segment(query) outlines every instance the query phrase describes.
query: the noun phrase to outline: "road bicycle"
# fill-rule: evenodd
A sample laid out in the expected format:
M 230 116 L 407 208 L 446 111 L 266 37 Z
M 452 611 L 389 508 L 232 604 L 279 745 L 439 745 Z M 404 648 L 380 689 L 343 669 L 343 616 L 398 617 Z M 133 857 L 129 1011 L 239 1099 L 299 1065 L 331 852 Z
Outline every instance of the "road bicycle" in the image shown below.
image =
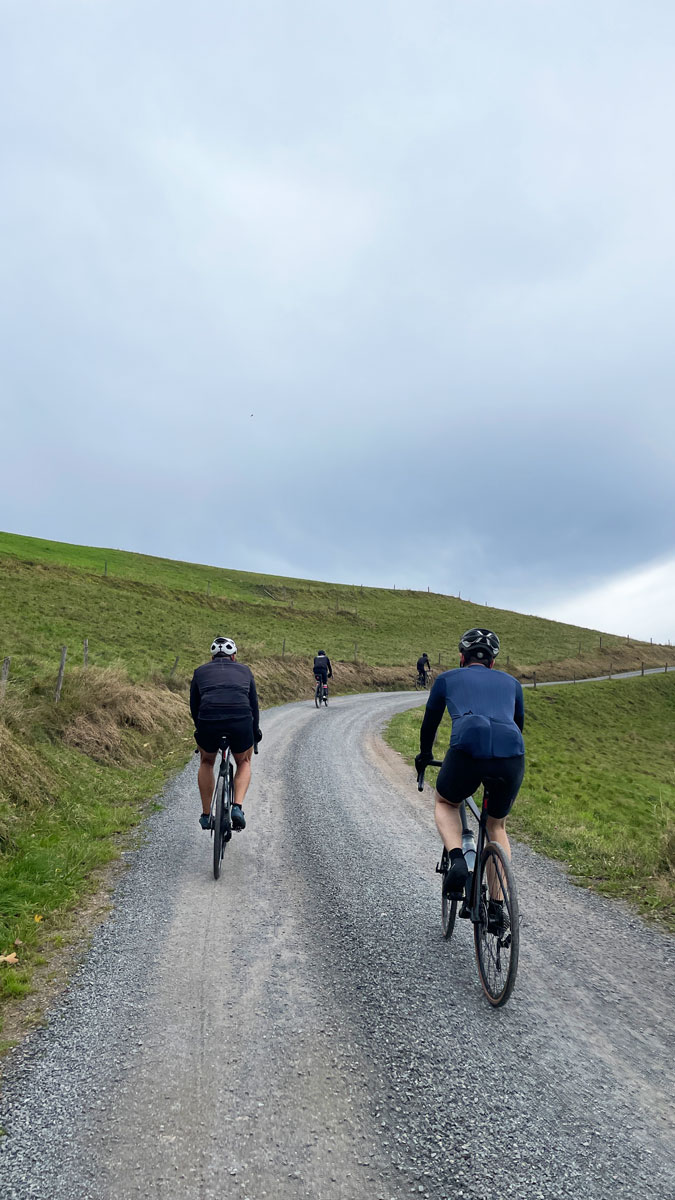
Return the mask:
M 433 672 L 429 670 L 422 672 L 418 672 L 415 682 L 415 690 L 425 690 L 431 687 L 433 680 Z
M 459 900 L 445 895 L 442 887 L 441 926 L 445 940 L 451 939 L 459 907 L 459 917 L 470 920 L 473 925 L 474 945 L 480 981 L 487 998 L 493 1007 L 501 1007 L 507 1002 L 514 988 L 518 967 L 520 920 L 517 890 L 511 863 L 502 847 L 487 838 L 487 801 L 484 793 L 480 811 L 470 796 L 459 805 L 462 824 L 462 848 L 469 871 L 464 896 Z M 436 869 L 443 881 L 450 866 L 450 853 L 444 848 Z M 467 807 L 479 825 L 476 840 L 467 819 Z M 418 790 L 423 791 L 425 768 L 417 774 Z M 435 759 L 428 766 L 442 766 Z
M 234 766 L 227 735 L 220 737 L 219 747 L 221 758 L 210 810 L 213 845 L 213 873 L 216 880 L 220 877 L 222 862 L 226 845 L 231 839 L 233 830 L 231 812 L 234 799 Z M 258 745 L 254 742 L 254 753 L 258 754 Z
M 328 695 L 327 682 L 323 682 L 321 679 L 317 679 L 314 699 L 316 708 L 320 708 L 322 703 L 323 703 L 326 708 L 328 704 Z

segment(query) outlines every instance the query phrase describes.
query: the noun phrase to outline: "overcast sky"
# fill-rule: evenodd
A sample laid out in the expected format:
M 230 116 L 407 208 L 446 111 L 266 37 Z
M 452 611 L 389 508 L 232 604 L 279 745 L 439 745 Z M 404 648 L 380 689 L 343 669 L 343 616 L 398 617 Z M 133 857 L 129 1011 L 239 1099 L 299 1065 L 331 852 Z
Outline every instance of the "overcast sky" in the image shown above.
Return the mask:
M 191 0 L 0 1 L 0 280 L 1 428 L 0 527 L 19 532 L 262 571 L 371 584 L 424 587 L 645 637 L 675 638 L 675 354 L 672 331 L 675 287 L 675 161 L 672 154 L 674 7 L 671 0 L 364 0 L 350 5 L 322 0 Z

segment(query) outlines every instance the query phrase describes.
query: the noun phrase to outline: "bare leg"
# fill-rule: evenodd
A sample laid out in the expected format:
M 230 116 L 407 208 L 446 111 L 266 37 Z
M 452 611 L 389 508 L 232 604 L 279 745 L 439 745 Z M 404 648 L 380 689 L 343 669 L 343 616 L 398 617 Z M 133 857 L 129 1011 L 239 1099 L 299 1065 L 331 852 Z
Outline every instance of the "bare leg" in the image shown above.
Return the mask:
M 499 819 L 488 816 L 487 821 L 487 830 L 488 840 L 497 842 L 504 850 L 509 860 L 511 859 L 511 852 L 509 839 L 505 827 L 505 818 Z
M 462 842 L 462 825 L 459 805 L 448 803 L 436 790 L 435 795 L 435 820 L 438 831 L 445 847 L 448 851 L 461 848 Z
M 201 761 L 198 773 L 198 783 L 202 805 L 203 813 L 208 815 L 210 812 L 212 796 L 215 785 L 214 774 L 214 765 L 216 757 L 216 753 L 208 753 L 200 748 Z
M 492 818 L 488 816 L 487 823 L 487 840 L 496 842 L 501 846 L 509 860 L 511 859 L 510 843 L 505 828 L 505 819 Z M 491 860 L 487 871 L 490 896 L 495 899 L 502 899 L 502 891 L 496 871 Z
M 254 747 L 251 747 L 245 752 L 233 755 L 237 766 L 236 772 L 234 778 L 234 803 L 243 807 L 244 800 L 251 780 L 251 758 Z

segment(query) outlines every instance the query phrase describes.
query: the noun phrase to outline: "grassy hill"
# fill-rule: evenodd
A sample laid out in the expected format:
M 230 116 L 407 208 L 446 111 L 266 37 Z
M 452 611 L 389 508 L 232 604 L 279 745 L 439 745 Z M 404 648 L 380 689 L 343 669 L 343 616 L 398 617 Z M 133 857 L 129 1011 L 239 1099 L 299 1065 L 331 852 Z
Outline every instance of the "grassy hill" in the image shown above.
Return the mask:
M 33 968 L 45 951 L 48 957 L 63 936 L 64 916 L 92 885 L 92 872 L 116 854 L 120 835 L 141 817 L 143 804 L 190 752 L 192 740 L 185 688 L 194 667 L 205 660 L 213 635 L 222 632 L 235 637 L 243 660 L 253 663 L 263 705 L 312 694 L 311 657 L 320 646 L 327 649 L 335 666 L 334 691 L 409 687 L 419 653 L 426 649 L 434 664 L 455 665 L 460 632 L 475 624 L 496 627 L 503 641 L 502 667 L 527 679 L 536 668 L 539 679 L 587 675 L 647 663 L 661 666 L 671 651 L 564 624 L 473 604 L 452 596 L 298 580 L 179 562 L 107 549 L 81 547 L 0 533 L 0 659 L 11 657 L 9 687 L 0 705 L 0 1000 L 30 991 Z M 69 648 L 61 703 L 54 704 L 54 688 L 62 644 Z M 89 668 L 82 668 L 82 643 L 89 639 Z M 17 964 L 1 962 L 7 954 L 17 954 Z
M 566 863 L 574 877 L 604 893 L 629 899 L 644 911 L 657 912 L 675 929 L 675 673 L 642 678 L 526 691 L 526 776 L 508 824 L 512 833 L 548 855 Z M 386 737 L 411 763 L 419 747 L 419 730 L 423 710 L 417 709 L 393 718 Z M 441 757 L 449 743 L 450 721 L 445 718 L 437 737 L 436 752 Z M 428 771 L 427 779 L 434 783 L 437 771 Z
M 80 661 L 83 638 L 89 638 L 90 663 L 102 666 L 122 663 L 132 678 L 143 679 L 155 672 L 168 672 L 178 655 L 179 673 L 189 673 L 202 661 L 216 631 L 234 635 L 244 659 L 251 662 L 282 656 L 307 659 L 323 646 L 334 660 L 401 668 L 403 684 L 409 679 L 420 651 L 427 650 L 433 663 L 447 666 L 456 662 L 458 638 L 463 630 L 475 624 L 497 628 L 504 648 L 500 665 L 526 677 L 537 667 L 541 678 L 561 678 L 575 668 L 578 674 L 601 673 L 612 661 L 615 668 L 638 666 L 641 661 L 662 665 L 668 650 L 566 624 L 479 605 L 435 593 L 366 588 L 275 577 L 178 562 L 119 551 L 81 547 L 0 533 L 0 656 L 11 655 L 14 681 L 58 665 L 61 644 L 69 646 L 70 661 Z

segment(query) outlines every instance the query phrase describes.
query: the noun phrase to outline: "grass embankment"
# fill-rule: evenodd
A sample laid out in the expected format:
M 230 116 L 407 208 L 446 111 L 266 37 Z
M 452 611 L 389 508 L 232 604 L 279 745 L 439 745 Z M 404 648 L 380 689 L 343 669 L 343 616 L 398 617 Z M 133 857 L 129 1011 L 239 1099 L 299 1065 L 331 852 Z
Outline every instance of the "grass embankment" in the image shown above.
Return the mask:
M 526 693 L 526 773 L 521 792 L 510 817 L 510 832 L 546 855 L 564 862 L 575 879 L 605 894 L 630 900 L 643 912 L 654 913 L 675 929 L 675 674 L 620 681 L 545 689 Z M 418 749 L 422 708 L 396 716 L 387 728 L 387 741 L 411 762 Z M 436 751 L 441 758 L 449 742 L 450 722 L 446 716 L 437 736 Z M 430 770 L 426 778 L 433 783 L 438 772 Z
M 274 577 L 0 533 L 0 658 L 12 657 L 7 696 L 0 713 L 0 955 L 17 952 L 19 967 L 0 966 L 0 994 L 26 990 L 31 957 L 48 946 L 50 930 L 86 890 L 92 869 L 116 853 L 115 835 L 138 821 L 141 803 L 158 789 L 169 770 L 184 759 L 182 736 L 190 736 L 186 684 L 217 631 L 236 637 L 242 659 L 253 664 L 263 706 L 312 695 L 311 656 L 323 645 L 336 667 L 332 693 L 412 686 L 415 660 L 423 649 L 444 666 L 455 662 L 458 636 L 468 626 L 487 624 L 498 629 L 511 670 L 526 678 L 537 668 L 539 679 L 587 674 L 664 661 L 669 651 L 602 634 L 572 626 L 472 604 L 459 598 L 431 593 L 365 588 Z M 61 703 L 54 705 L 53 694 L 62 644 L 69 648 Z M 89 642 L 89 670 L 81 670 L 83 639 Z

